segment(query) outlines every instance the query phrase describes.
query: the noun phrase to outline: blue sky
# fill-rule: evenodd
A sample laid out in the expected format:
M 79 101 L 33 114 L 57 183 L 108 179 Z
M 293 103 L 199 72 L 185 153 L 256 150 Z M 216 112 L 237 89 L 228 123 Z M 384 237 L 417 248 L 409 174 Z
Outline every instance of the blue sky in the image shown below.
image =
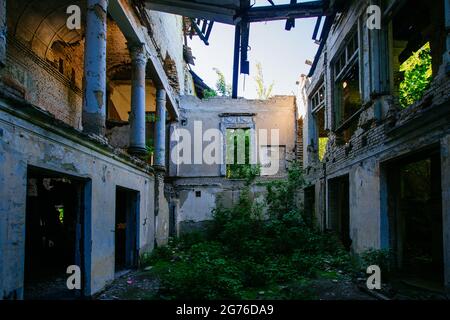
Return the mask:
M 262 64 L 265 81 L 267 85 L 274 81 L 273 95 L 286 95 L 295 94 L 297 90 L 296 83 L 301 74 L 307 74 L 310 68 L 304 61 L 313 59 L 318 47 L 311 38 L 317 18 L 296 19 L 296 27 L 287 32 L 284 28 L 286 21 L 276 21 L 261 23 L 252 23 L 250 29 L 250 43 L 249 60 L 251 65 L 249 76 L 240 75 L 239 82 L 239 96 L 251 99 L 256 97 L 256 90 L 254 78 L 256 69 L 255 65 L 258 61 Z M 228 83 L 232 83 L 232 75 L 234 40 L 234 26 L 215 23 L 208 47 L 196 36 L 192 40 L 188 39 L 189 45 L 192 49 L 196 64 L 192 68 L 210 87 L 215 88 L 217 77 L 213 68 L 217 68 L 223 72 Z M 287 1 L 276 0 L 275 4 L 281 4 Z

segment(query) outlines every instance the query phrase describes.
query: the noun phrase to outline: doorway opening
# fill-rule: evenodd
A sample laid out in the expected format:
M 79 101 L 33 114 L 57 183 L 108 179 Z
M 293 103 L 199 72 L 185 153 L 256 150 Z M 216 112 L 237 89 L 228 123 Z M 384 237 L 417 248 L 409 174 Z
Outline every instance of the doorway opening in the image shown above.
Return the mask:
M 85 217 L 84 210 L 84 190 L 85 182 L 69 176 L 32 167 L 28 169 L 27 186 L 26 221 L 25 256 L 24 293 L 24 299 L 73 299 L 82 296 L 82 290 L 69 290 L 66 283 L 68 277 L 67 268 L 72 265 L 80 266 L 81 278 L 83 278 L 84 261 L 83 248 L 84 221 Z M 79 280 L 83 289 L 83 279 Z
M 329 197 L 329 213 L 328 228 L 337 234 L 346 250 L 350 251 L 352 242 L 350 235 L 350 218 L 349 195 L 349 176 L 345 175 L 334 179 L 330 179 L 328 183 Z
M 176 237 L 177 233 L 176 222 L 176 207 L 177 207 L 175 203 L 171 203 L 169 207 L 170 208 L 169 219 L 169 236 L 172 237 Z M 196 191 L 199 192 L 201 191 Z
M 139 193 L 140 192 L 120 187 L 116 187 L 116 202 L 115 225 L 115 270 L 116 276 L 120 276 L 123 272 L 137 267 L 138 257 L 138 245 L 137 240 L 139 209 Z
M 395 263 L 399 274 L 404 281 L 415 286 L 442 292 L 444 288 L 443 228 L 441 177 L 441 169 L 440 152 L 437 148 L 406 157 L 389 165 L 388 172 L 388 208 L 390 231 L 390 245 L 393 250 Z
M 305 222 L 309 225 L 313 225 L 315 221 L 316 217 L 315 208 L 316 203 L 315 196 L 315 187 L 314 185 L 304 189 L 304 210 L 305 214 L 304 219 L 306 220 Z

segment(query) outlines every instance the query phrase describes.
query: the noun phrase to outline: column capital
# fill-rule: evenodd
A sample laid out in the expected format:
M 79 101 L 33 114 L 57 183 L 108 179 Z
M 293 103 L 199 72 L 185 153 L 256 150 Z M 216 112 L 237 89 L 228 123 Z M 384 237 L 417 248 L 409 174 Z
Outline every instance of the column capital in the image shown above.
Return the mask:
M 156 91 L 156 96 L 157 100 L 166 100 L 166 90 L 164 88 L 158 87 Z
M 148 57 L 144 44 L 140 43 L 130 43 L 128 44 L 127 44 L 132 62 L 140 65 L 144 65 L 147 64 Z

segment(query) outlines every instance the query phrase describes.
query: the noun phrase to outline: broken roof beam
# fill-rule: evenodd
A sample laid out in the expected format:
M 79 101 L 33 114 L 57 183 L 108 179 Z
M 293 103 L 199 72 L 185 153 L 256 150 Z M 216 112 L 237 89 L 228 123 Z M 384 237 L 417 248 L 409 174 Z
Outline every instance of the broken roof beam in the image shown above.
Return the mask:
M 324 1 L 312 1 L 300 3 L 270 6 L 256 7 L 249 9 L 246 13 L 247 21 L 252 22 L 258 22 L 280 20 L 303 18 L 316 17 L 327 15 L 327 7 Z
M 175 0 L 145 0 L 146 8 L 150 10 L 159 11 L 174 14 L 195 18 L 201 18 L 227 24 L 235 24 L 233 17 L 236 15 L 236 9 L 225 7 L 219 4 L 211 4 L 199 3 L 191 1 Z

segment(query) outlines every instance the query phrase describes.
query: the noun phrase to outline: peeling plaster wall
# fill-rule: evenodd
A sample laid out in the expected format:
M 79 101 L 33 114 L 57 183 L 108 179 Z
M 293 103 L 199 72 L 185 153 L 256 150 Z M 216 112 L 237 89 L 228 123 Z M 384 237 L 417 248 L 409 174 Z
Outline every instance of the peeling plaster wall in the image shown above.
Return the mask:
M 0 298 L 9 298 L 14 292 L 20 299 L 23 294 L 23 284 L 25 241 L 25 213 L 27 185 L 27 166 L 32 165 L 90 181 L 91 194 L 87 196 L 91 202 L 90 225 L 91 241 L 90 255 L 85 257 L 90 263 L 88 267 L 89 287 L 87 291 L 90 295 L 98 291 L 114 278 L 114 256 L 115 236 L 111 230 L 115 229 L 115 200 L 116 185 L 140 192 L 139 223 L 139 254 L 153 250 L 154 238 L 154 176 L 138 169 L 133 165 L 113 158 L 111 154 L 101 152 L 96 148 L 82 145 L 68 138 L 46 130 L 14 116 L 4 111 L 4 104 L 1 100 L 0 118 L 0 252 Z
M 155 195 L 154 199 L 155 203 L 155 207 L 157 215 L 155 218 L 155 240 L 157 245 L 160 246 L 166 245 L 168 243 L 169 233 L 169 204 L 165 193 L 164 176 L 162 173 L 156 173 Z
M 76 128 L 81 128 L 82 93 L 80 88 L 76 86 L 72 86 L 66 77 L 61 74 L 53 67 L 30 52 L 20 47 L 20 44 L 10 42 L 8 46 L 8 59 L 6 67 L 0 71 L 0 79 L 6 84 L 11 87 L 21 96 L 30 102 L 51 113 L 58 119 Z
M 350 236 L 354 243 L 353 248 L 356 252 L 361 252 L 368 248 L 380 248 L 380 242 L 380 176 L 379 165 L 375 159 L 369 159 L 358 164 L 352 167 L 349 178 L 350 186 L 350 219 L 351 223 L 350 230 Z
M 201 230 L 212 218 L 212 211 L 219 203 L 226 207 L 230 207 L 238 202 L 244 182 L 236 180 L 230 180 L 223 178 L 181 178 L 174 181 L 174 187 L 176 191 L 178 204 L 176 218 L 176 225 L 178 234 L 181 234 L 196 230 Z M 253 185 L 250 190 L 251 196 L 258 202 L 263 201 L 266 194 L 266 188 L 263 186 Z M 199 198 L 196 194 L 200 191 Z
M 399 108 L 391 95 L 371 95 L 377 80 L 370 75 L 381 65 L 380 61 L 389 57 L 381 55 L 380 60 L 374 58 L 372 36 L 365 26 L 366 10 L 368 1 L 354 2 L 333 27 L 313 77 L 304 82 L 299 89 L 298 100 L 304 101 L 313 93 L 322 79 L 325 83 L 326 93 L 326 126 L 331 129 L 324 162 L 317 161 L 317 153 L 310 145 L 314 134 L 309 100 L 307 108 L 300 113 L 305 115 L 304 130 L 304 159 L 305 177 L 308 185 L 316 185 L 316 213 L 323 230 L 323 214 L 329 218 L 330 210 L 328 183 L 330 179 L 349 174 L 350 183 L 349 189 L 350 203 L 350 235 L 352 239 L 352 250 L 358 253 L 370 248 L 387 248 L 389 244 L 389 229 L 386 178 L 385 166 L 388 162 L 433 146 L 441 148 L 441 154 L 444 230 L 444 245 L 446 276 L 446 284 L 450 287 L 450 248 L 448 208 L 450 201 L 448 194 L 448 167 L 448 136 L 450 132 L 450 80 L 444 65 L 433 68 L 439 71 L 434 75 L 431 87 L 425 94 L 423 100 L 407 108 Z M 360 26 L 360 58 L 361 78 L 360 83 L 363 108 L 358 120 L 358 128 L 346 144 L 338 143 L 337 135 L 334 131 L 332 62 L 344 43 L 347 35 L 355 26 Z
M 192 81 L 186 81 L 186 77 L 190 79 L 190 75 L 183 57 L 183 45 L 184 41 L 183 36 L 183 21 L 181 16 L 160 12 L 147 10 L 150 19 L 151 31 L 156 43 L 160 50 L 161 57 L 164 61 L 168 56 L 174 61 L 176 68 L 176 76 L 178 79 L 181 95 L 189 95 L 194 93 L 193 84 L 189 86 L 185 86 L 186 83 L 192 83 Z
M 209 129 L 216 129 L 220 130 L 221 117 L 219 115 L 226 113 L 233 114 L 238 114 L 242 113 L 255 114 L 254 118 L 256 134 L 260 128 L 268 130 L 268 144 L 271 144 L 270 129 L 279 129 L 279 145 L 285 146 L 286 160 L 291 161 L 295 160 L 296 135 L 296 110 L 295 97 L 291 96 L 276 96 L 268 100 L 252 100 L 224 98 L 220 97 L 203 100 L 201 100 L 193 96 L 184 96 L 180 98 L 180 110 L 182 119 L 188 120 L 186 126 L 176 125 L 181 129 L 187 129 L 191 134 L 192 150 L 194 149 L 196 139 L 194 135 L 194 125 L 196 121 L 202 122 L 202 134 Z M 220 169 L 220 164 L 208 165 L 208 164 L 182 164 L 177 166 L 171 161 L 171 172 L 176 172 L 176 177 L 212 177 L 221 176 Z M 281 175 L 285 171 L 285 162 L 282 160 Z M 202 145 L 204 149 L 209 143 L 204 141 Z M 192 151 L 192 163 L 194 160 L 194 152 Z

